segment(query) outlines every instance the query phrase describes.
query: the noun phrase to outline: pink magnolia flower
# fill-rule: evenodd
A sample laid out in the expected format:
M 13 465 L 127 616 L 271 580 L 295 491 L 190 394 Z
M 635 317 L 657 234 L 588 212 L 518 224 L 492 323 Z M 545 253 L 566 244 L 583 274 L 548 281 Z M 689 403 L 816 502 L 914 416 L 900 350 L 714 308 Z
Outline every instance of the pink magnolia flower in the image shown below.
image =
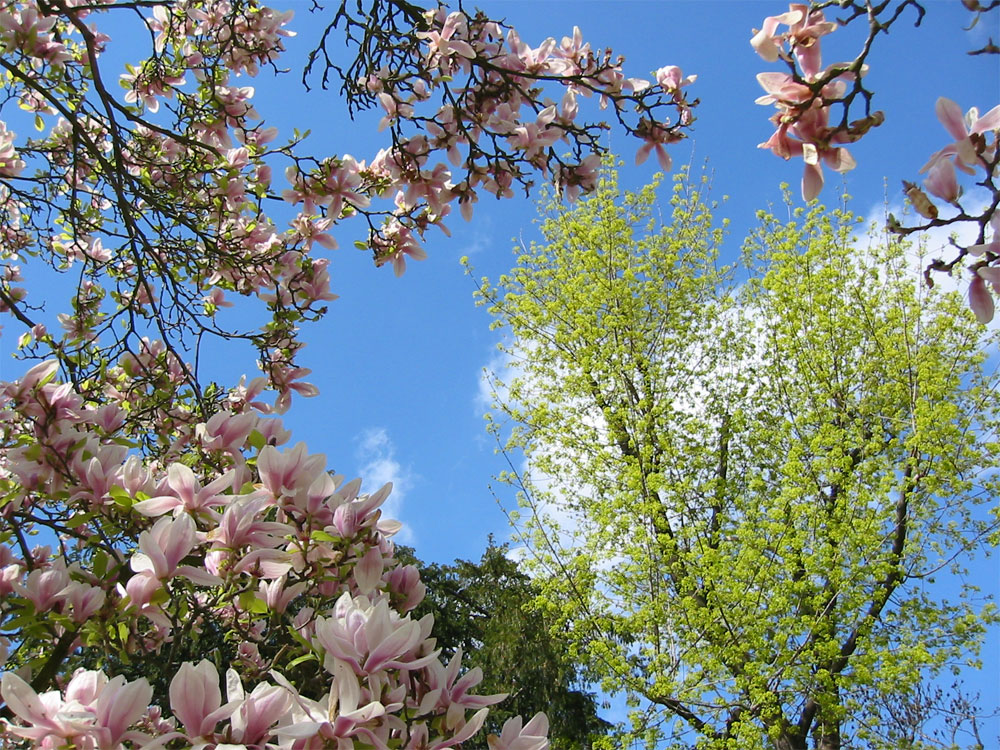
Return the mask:
M 939 159 L 931 166 L 927 177 L 923 183 L 925 188 L 934 195 L 950 203 L 955 203 L 962 194 L 961 188 L 958 184 L 954 164 L 950 159 Z
M 234 304 L 226 299 L 224 290 L 214 286 L 209 293 L 203 299 L 207 314 L 213 314 L 216 309 L 223 307 L 232 307 Z
M 388 572 L 386 581 L 390 590 L 399 600 L 397 607 L 401 612 L 407 612 L 415 608 L 424 598 L 426 591 L 426 587 L 420 579 L 419 572 L 414 565 L 398 566 Z
M 17 176 L 24 170 L 26 163 L 19 157 L 16 149 L 13 144 L 16 134 L 6 129 L 6 124 L 0 120 L 0 176 L 9 177 Z
M 196 667 L 189 662 L 183 663 L 169 685 L 170 704 L 174 715 L 184 727 L 190 740 L 212 736 L 218 722 L 228 718 L 241 706 L 238 700 L 229 701 L 223 706 L 217 670 L 211 662 L 203 659 Z
M 162 587 L 162 582 L 149 572 L 142 572 L 131 576 L 124 587 L 124 593 L 128 598 L 129 605 L 135 608 L 139 614 L 144 615 L 158 625 L 169 628 L 171 623 L 160 608 L 152 604 L 153 597 Z
M 681 138 L 659 124 L 642 121 L 637 131 L 644 133 L 644 143 L 637 151 L 635 161 L 637 165 L 645 162 L 651 152 L 655 151 L 659 165 L 665 171 L 669 171 L 672 166 L 672 160 L 663 145 L 678 142 Z
M 266 604 L 268 608 L 278 613 L 283 613 L 290 602 L 303 593 L 308 587 L 308 583 L 300 582 L 288 587 L 286 576 L 282 576 L 268 582 L 261 580 L 259 584 L 259 593 L 258 598 Z
M 245 547 L 274 547 L 281 543 L 283 537 L 294 533 L 294 529 L 285 523 L 264 521 L 259 518 L 267 509 L 275 505 L 270 493 L 258 492 L 241 496 L 228 505 L 216 527 L 208 532 L 207 540 L 212 542 L 214 547 L 236 550 Z
M 181 575 L 200 585 L 221 585 L 222 580 L 202 569 L 189 566 L 179 566 L 180 561 L 189 554 L 196 544 L 199 536 L 194 523 L 189 515 L 183 514 L 176 518 L 161 517 L 151 529 L 140 534 L 138 542 L 140 551 L 133 554 L 130 567 L 137 573 L 145 573 L 161 581 L 168 580 L 176 575 Z
M 48 383 L 54 378 L 59 367 L 59 362 L 55 360 L 47 360 L 29 369 L 19 381 L 5 384 L 5 390 L 10 398 L 17 401 L 27 398 L 35 388 Z
M 283 550 L 271 549 L 256 549 L 244 554 L 233 569 L 233 573 L 247 573 L 253 576 L 268 579 L 280 578 L 288 573 L 294 566 L 295 561 L 292 554 Z
M 993 131 L 1000 131 L 1000 104 L 981 117 L 977 108 L 973 107 L 963 116 L 960 107 L 953 101 L 941 96 L 936 102 L 935 109 L 938 119 L 955 141 L 932 155 L 928 161 L 921 169 L 921 173 L 930 170 L 938 161 L 951 158 L 956 168 L 973 176 L 976 171 L 973 167 L 984 166 L 982 159 L 976 152 L 972 137 Z M 992 149 L 997 148 L 994 142 Z
M 333 223 L 333 219 L 329 217 L 317 217 L 304 213 L 299 213 L 290 223 L 292 229 L 291 234 L 297 242 L 301 240 L 306 250 L 310 250 L 314 242 L 327 249 L 337 249 L 337 242 L 328 232 Z
M 795 54 L 803 73 L 804 77 L 811 80 L 818 76 L 822 68 L 821 63 L 819 38 L 837 29 L 837 23 L 826 21 L 821 10 L 812 11 L 808 5 L 792 3 L 789 7 L 789 11 L 780 15 L 765 18 L 762 29 L 756 32 L 751 41 L 751 45 L 760 56 L 769 62 L 774 62 L 785 55 L 782 45 L 787 42 L 791 51 Z M 782 34 L 776 34 L 778 25 L 785 25 L 789 27 L 788 31 Z
M 70 605 L 72 610 L 71 619 L 77 623 L 83 623 L 101 609 L 106 599 L 106 593 L 102 588 L 81 582 L 73 581 L 60 592 L 65 598 L 66 603 Z
M 388 602 L 384 599 L 373 605 L 366 597 L 353 598 L 347 591 L 338 599 L 331 617 L 317 619 L 314 640 L 325 652 L 324 667 L 331 672 L 337 662 L 348 663 L 357 674 L 370 675 L 384 669 L 417 670 L 436 660 L 439 650 L 422 656 L 416 655 L 427 635 L 421 624 L 408 618 L 402 618 L 388 607 Z
M 305 444 L 300 442 L 291 450 L 280 452 L 270 444 L 261 449 L 257 462 L 257 467 L 263 487 L 276 499 L 283 498 L 294 498 L 309 487 L 325 469 L 326 457 L 321 454 L 309 455 Z
M 148 708 L 153 691 L 145 677 L 129 683 L 120 675 L 108 680 L 102 672 L 96 672 L 97 683 L 103 683 L 92 706 L 95 714 L 95 728 L 93 732 L 100 748 L 117 748 L 124 739 L 141 740 L 145 738 L 140 732 L 127 732 L 128 727 L 138 721 Z M 72 695 L 74 679 L 67 689 L 67 699 Z
M 162 493 L 169 490 L 170 494 L 161 494 L 144 501 L 138 502 L 133 506 L 136 511 L 147 516 L 158 516 L 171 511 L 176 516 L 186 513 L 197 513 L 229 503 L 229 497 L 220 493 L 232 488 L 234 475 L 232 471 L 226 473 L 203 486 L 188 466 L 180 463 L 172 463 L 168 470 L 165 487 L 158 488 Z
M 8 725 L 9 731 L 18 736 L 34 741 L 41 747 L 59 747 L 81 735 L 85 735 L 91 724 L 88 714 L 78 702 L 72 702 L 67 705 L 58 691 L 51 691 L 38 695 L 30 685 L 12 672 L 5 672 L 0 679 L 0 691 L 8 708 L 28 726 Z
M 377 509 L 389 495 L 393 486 L 389 482 L 376 492 L 353 501 L 353 496 L 361 482 L 351 482 L 340 488 L 335 496 L 330 498 L 330 503 L 341 503 L 334 509 L 333 526 L 337 533 L 344 538 L 353 538 L 362 527 L 378 524 Z
M 664 91 L 674 96 L 675 100 L 680 98 L 680 89 L 693 83 L 697 80 L 697 75 L 691 75 L 684 77 L 681 68 L 677 66 L 666 66 L 658 69 L 654 74 L 657 82 Z
M 424 260 L 427 256 L 426 252 L 421 246 L 411 230 L 401 224 L 395 219 L 391 219 L 383 229 L 381 235 L 372 237 L 371 241 L 373 248 L 376 252 L 376 265 L 382 266 L 387 262 L 392 262 L 394 273 L 397 277 L 402 276 L 406 268 L 406 257 L 408 256 L 414 260 Z
M 36 568 L 29 573 L 23 584 L 15 583 L 13 587 L 15 591 L 29 600 L 34 604 L 36 612 L 42 613 L 52 609 L 66 598 L 65 590 L 70 582 L 69 575 L 64 567 L 52 567 L 44 570 Z
M 768 149 L 786 160 L 794 156 L 802 157 L 805 163 L 802 181 L 802 198 L 808 201 L 818 197 L 824 182 L 822 163 L 839 172 L 849 171 L 857 165 L 847 149 L 832 144 L 845 136 L 835 135 L 831 140 L 828 129 L 828 110 L 817 100 L 812 107 L 803 114 L 793 123 L 782 122 L 768 141 L 759 144 L 757 148 Z
M 195 429 L 195 434 L 205 450 L 221 450 L 235 456 L 239 454 L 251 432 L 255 428 L 257 421 L 257 416 L 251 413 L 236 414 L 226 411 L 220 411 L 214 415 L 205 423 L 197 425 Z
M 427 32 L 417 32 L 416 36 L 424 41 L 429 46 L 426 54 L 428 65 L 446 65 L 455 55 L 468 59 L 475 59 L 476 51 L 470 43 L 462 38 L 467 36 L 468 31 L 464 13 L 454 12 L 449 14 L 440 29 Z
M 319 391 L 315 385 L 305 382 L 293 382 L 302 379 L 311 373 L 310 368 L 293 367 L 284 367 L 276 365 L 270 369 L 270 376 L 273 387 L 280 392 L 274 404 L 273 411 L 280 414 L 286 412 L 291 403 L 291 395 L 293 391 L 306 398 L 317 396 Z
M 283 676 L 276 672 L 271 673 L 276 682 L 287 690 L 292 700 L 291 723 L 273 730 L 277 736 L 289 738 L 296 750 L 309 750 L 327 747 L 353 747 L 352 738 L 357 738 L 366 744 L 382 750 L 390 750 L 385 742 L 373 729 L 382 725 L 386 710 L 385 706 L 377 700 L 361 705 L 361 690 L 356 676 L 347 665 L 338 662 L 333 669 L 335 678 L 330 692 L 319 701 L 313 701 L 299 695 L 297 690 Z
M 507 694 L 479 695 L 472 695 L 468 692 L 481 682 L 483 678 L 482 670 L 478 667 L 460 674 L 463 653 L 460 648 L 451 659 L 446 668 L 439 660 L 432 663 L 426 668 L 426 677 L 429 690 L 420 706 L 421 713 L 443 708 L 451 714 L 458 711 L 482 709 L 500 702 L 507 697 Z
M 380 103 L 387 114 L 380 121 L 378 129 L 380 132 L 401 118 L 407 119 L 413 116 L 413 106 L 408 103 L 399 101 L 394 95 L 383 92 L 378 95 Z
M 598 179 L 601 159 L 597 154 L 590 154 L 577 167 L 568 166 L 560 169 L 557 179 L 558 186 L 564 197 L 570 202 L 575 201 L 581 193 L 591 191 L 596 187 Z
M 505 723 L 500 736 L 489 735 L 487 739 L 489 750 L 546 750 L 550 744 L 547 737 L 549 724 L 546 714 L 539 712 L 528 723 L 522 726 L 522 720 L 520 716 L 508 719 Z
M 328 206 L 328 215 L 334 219 L 340 218 L 345 208 L 345 202 L 350 209 L 367 207 L 370 203 L 370 199 L 364 194 L 361 173 L 365 168 L 364 162 L 358 163 L 350 154 L 346 154 L 338 160 L 332 160 L 326 164 L 329 171 L 323 181 L 324 200 Z
M 227 696 L 229 703 L 238 703 L 238 709 L 231 715 L 228 741 L 245 746 L 260 746 L 272 733 L 273 726 L 287 714 L 292 704 L 292 696 L 284 687 L 262 683 L 258 684 L 249 695 L 246 694 L 239 676 L 235 670 L 229 669 L 226 674 L 227 686 Z
M 122 675 L 109 680 L 102 671 L 77 671 L 66 687 L 65 698 L 56 690 L 38 695 L 27 683 L 12 673 L 4 673 L 0 689 L 7 706 L 29 726 L 9 726 L 9 730 L 16 735 L 36 742 L 38 747 L 55 747 L 70 746 L 115 750 L 126 740 L 139 741 L 147 739 L 142 733 L 127 731 L 146 711 L 152 695 L 152 688 L 144 678 L 128 683 Z

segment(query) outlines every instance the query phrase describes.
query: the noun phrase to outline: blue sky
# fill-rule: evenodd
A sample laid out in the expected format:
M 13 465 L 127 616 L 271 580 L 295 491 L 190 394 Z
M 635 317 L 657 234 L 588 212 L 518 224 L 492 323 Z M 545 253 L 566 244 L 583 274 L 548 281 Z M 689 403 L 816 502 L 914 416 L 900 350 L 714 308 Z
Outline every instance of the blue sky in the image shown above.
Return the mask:
M 389 511 L 406 524 L 403 537 L 424 561 L 478 559 L 491 533 L 504 540 L 509 534 L 506 519 L 488 491 L 492 476 L 506 468 L 484 429 L 480 373 L 496 357 L 496 334 L 489 331 L 487 314 L 473 305 L 474 282 L 464 274 L 458 258 L 468 255 L 478 275 L 496 277 L 511 266 L 514 242 L 536 240 L 534 202 L 524 198 L 499 202 L 483 197 L 470 224 L 454 216 L 449 224 L 454 236 L 429 235 L 427 261 L 410 264 L 402 279 L 372 265 L 370 255 L 351 249 L 364 230 L 360 223 L 344 222 L 335 233 L 342 249 L 331 253 L 332 288 L 340 296 L 324 320 L 306 328 L 302 364 L 314 370 L 309 380 L 321 388 L 318 398 L 297 401 L 285 419 L 295 438 L 327 456 L 330 467 L 349 476 L 362 475 L 369 490 L 390 479 L 397 484 Z M 757 210 L 781 202 L 780 181 L 798 186 L 802 162 L 785 162 L 755 146 L 770 136 L 770 108 L 753 104 L 762 93 L 754 77 L 759 72 L 779 69 L 759 59 L 747 41 L 766 16 L 784 12 L 786 3 L 749 0 L 515 0 L 478 3 L 489 14 L 506 18 L 533 47 L 549 36 L 570 35 L 577 24 L 590 44 L 626 55 L 626 75 L 645 78 L 662 65 L 675 64 L 699 78 L 688 94 L 701 100 L 691 141 L 672 148 L 674 164 L 709 162 L 717 197 L 729 196 L 721 214 L 732 220 L 727 258 L 734 258 Z M 879 41 L 870 59 L 869 87 L 878 92 L 873 106 L 886 111 L 887 122 L 851 148 L 859 167 L 843 179 L 857 213 L 868 214 L 884 203 L 901 203 L 900 179 L 917 180 L 917 169 L 949 138 L 934 116 L 934 100 L 943 95 L 984 112 L 1000 101 L 1000 75 L 996 57 L 969 57 L 966 52 L 998 34 L 996 12 L 988 25 L 965 32 L 970 15 L 957 2 L 929 1 L 923 28 L 913 29 L 910 13 Z M 292 128 L 312 130 L 306 149 L 321 156 L 347 153 L 370 160 L 386 142 L 377 131 L 378 114 L 368 113 L 351 122 L 335 90 L 304 93 L 298 82 L 302 59 L 320 29 L 305 0 L 277 1 L 275 7 L 296 9 L 289 57 L 282 63 L 293 71 L 277 81 L 266 72 L 254 80 L 256 107 L 266 122 L 290 136 Z M 224 384 L 256 371 L 250 350 L 219 346 L 210 351 L 208 374 Z M 655 158 L 638 168 L 631 164 L 638 144 L 614 129 L 605 142 L 626 161 L 622 182 L 636 188 L 654 175 Z M 861 41 L 861 28 L 850 27 L 824 39 L 824 61 L 852 59 Z M 7 359 L 13 336 L 0 339 L 0 377 L 16 378 L 24 367 Z M 842 181 L 829 170 L 823 199 L 832 201 Z M 987 655 L 987 671 L 997 674 L 999 657 Z

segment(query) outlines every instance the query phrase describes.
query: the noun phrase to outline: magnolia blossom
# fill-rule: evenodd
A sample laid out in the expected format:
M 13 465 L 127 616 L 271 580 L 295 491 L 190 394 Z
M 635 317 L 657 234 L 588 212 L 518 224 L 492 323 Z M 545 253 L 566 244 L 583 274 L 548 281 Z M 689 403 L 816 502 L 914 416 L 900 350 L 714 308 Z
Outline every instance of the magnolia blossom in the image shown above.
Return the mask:
M 845 129 L 830 125 L 830 104 L 844 99 L 848 84 L 867 72 L 866 66 L 836 64 L 823 68 L 819 38 L 837 29 L 837 23 L 826 21 L 822 12 L 803 4 L 791 4 L 787 13 L 767 18 L 751 40 L 751 45 L 763 59 L 773 63 L 780 59 L 797 64 L 801 74 L 770 72 L 758 74 L 757 79 L 766 94 L 755 101 L 759 104 L 775 106 L 778 111 L 772 118 L 776 132 L 757 147 L 770 150 L 781 158 L 801 157 L 805 163 L 802 181 L 802 196 L 807 201 L 817 197 L 823 186 L 823 164 L 839 172 L 849 171 L 857 165 L 843 144 L 853 142 L 868 129 L 880 123 L 883 115 L 877 112 Z M 787 32 L 777 33 L 780 25 L 788 26 Z
M 222 704 L 218 672 L 208 660 L 203 660 L 193 667 L 190 663 L 184 663 L 170 683 L 170 704 L 174 715 L 185 729 L 190 740 L 212 735 L 217 724 L 232 715 L 240 706 L 235 700 Z
M 792 3 L 785 14 L 765 18 L 761 29 L 755 33 L 751 40 L 751 45 L 762 58 L 769 62 L 774 62 L 786 55 L 782 45 L 787 44 L 799 63 L 806 80 L 816 80 L 821 70 L 819 38 L 836 30 L 838 26 L 835 22 L 826 21 L 822 10 L 811 10 L 809 5 Z M 778 35 L 777 28 L 781 25 L 789 26 L 787 32 Z
M 526 724 L 522 724 L 522 717 L 514 717 L 507 720 L 504 725 L 500 736 L 491 735 L 487 738 L 490 750 L 546 750 L 549 745 L 547 737 L 549 725 L 547 716 L 543 713 L 538 713 Z
M 964 117 L 959 106 L 954 101 L 940 96 L 935 105 L 936 115 L 949 134 L 954 138 L 954 142 L 934 153 L 920 171 L 924 172 L 932 169 L 943 160 L 948 160 L 958 169 L 970 175 L 976 174 L 976 169 L 985 165 L 984 159 L 989 158 L 996 148 L 996 140 L 989 147 L 989 152 L 982 155 L 976 152 L 975 137 L 1000 129 L 1000 105 L 996 106 L 980 118 L 978 108 L 970 108 Z
M 130 683 L 120 676 L 109 679 L 102 671 L 78 671 L 66 686 L 65 695 L 56 690 L 38 695 L 21 677 L 6 671 L 0 680 L 0 691 L 7 706 L 24 724 L 8 724 L 9 732 L 32 741 L 39 747 L 58 747 L 70 745 L 111 750 L 126 741 L 141 742 L 149 739 L 140 732 L 128 730 L 146 712 L 153 690 L 144 678 Z
M 331 672 L 337 662 L 347 663 L 358 674 L 372 674 L 384 669 L 417 670 L 433 662 L 440 651 L 431 651 L 419 656 L 433 620 L 419 622 L 402 618 L 388 606 L 388 600 L 382 599 L 374 604 L 364 597 L 353 598 L 346 591 L 338 600 L 331 617 L 317 620 L 315 638 L 326 654 L 324 665 Z
M 963 251 L 973 258 L 983 258 L 970 267 L 973 275 L 968 292 L 969 305 L 980 323 L 992 321 L 995 305 L 992 293 L 1000 291 L 1000 267 L 995 265 L 1000 259 L 1000 217 L 992 207 L 977 217 L 974 211 L 962 206 L 963 189 L 958 180 L 958 172 L 984 179 L 979 184 L 993 187 L 996 178 L 995 163 L 1000 132 L 1000 104 L 981 116 L 974 106 L 964 114 L 954 101 L 940 96 L 935 105 L 936 116 L 954 141 L 934 153 L 920 171 L 928 174 L 922 183 L 927 192 L 911 182 L 904 181 L 904 190 L 915 211 L 928 222 L 924 227 L 904 228 L 893 218 L 890 223 L 895 232 L 905 233 L 923 228 L 972 221 L 977 222 L 981 241 L 966 247 Z M 930 196 L 958 208 L 958 214 L 943 213 Z
M 25 167 L 25 162 L 19 157 L 13 143 L 16 135 L 13 131 L 8 131 L 4 122 L 0 120 L 0 176 L 15 176 L 21 173 Z

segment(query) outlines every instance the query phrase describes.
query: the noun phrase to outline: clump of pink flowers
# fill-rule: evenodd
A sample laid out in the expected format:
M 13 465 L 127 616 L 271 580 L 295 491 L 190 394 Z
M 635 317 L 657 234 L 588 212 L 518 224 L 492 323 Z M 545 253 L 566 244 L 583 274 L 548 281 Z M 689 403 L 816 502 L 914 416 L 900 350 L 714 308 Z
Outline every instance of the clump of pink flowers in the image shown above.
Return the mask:
M 776 127 L 774 134 L 758 147 L 770 150 L 783 159 L 801 157 L 805 164 L 802 181 L 802 196 L 807 201 L 817 197 L 824 183 L 823 165 L 841 173 L 854 168 L 856 163 L 843 144 L 852 142 L 870 127 L 881 122 L 880 114 L 850 128 L 833 127 L 831 123 L 830 106 L 845 96 L 849 83 L 867 71 L 862 65 L 855 72 L 850 65 L 841 63 L 822 67 L 820 38 L 838 29 L 837 23 L 826 20 L 822 10 L 813 10 L 809 5 L 793 3 L 785 13 L 767 18 L 751 40 L 751 46 L 767 62 L 783 61 L 790 69 L 789 73 L 767 72 L 758 74 L 757 79 L 766 94 L 755 101 L 759 104 L 775 106 L 777 112 L 770 118 Z
M 380 513 L 392 485 L 364 494 L 360 482 L 327 472 L 325 456 L 310 454 L 304 444 L 285 447 L 290 434 L 240 391 L 207 422 L 197 424 L 171 459 L 143 459 L 125 449 L 127 422 L 122 406 L 90 404 L 57 379 L 55 361 L 34 366 L 20 381 L 0 383 L 0 489 L 5 499 L 1 513 L 19 529 L 0 546 L 0 618 L 3 624 L 2 654 L 6 661 L 0 692 L 11 718 L 0 723 L 0 741 L 44 748 L 158 748 L 175 741 L 191 746 L 304 749 L 330 746 L 416 749 L 453 747 L 474 736 L 501 695 L 475 695 L 481 672 L 461 672 L 461 654 L 443 665 L 433 637 L 433 617 L 414 619 L 409 613 L 425 596 L 418 572 L 397 562 L 391 537 L 401 526 Z M 526 724 L 512 723 L 489 742 L 495 750 L 545 750 L 547 721 L 540 715 Z M 213 629 L 227 634 L 231 663 L 223 678 L 211 660 L 184 658 Z M 42 526 L 61 529 L 58 548 L 25 546 L 25 535 Z M 141 674 L 144 661 L 167 673 L 170 685 L 158 704 L 151 681 Z M 128 664 L 141 665 L 130 678 L 113 670 Z M 75 666 L 96 658 L 99 668 Z

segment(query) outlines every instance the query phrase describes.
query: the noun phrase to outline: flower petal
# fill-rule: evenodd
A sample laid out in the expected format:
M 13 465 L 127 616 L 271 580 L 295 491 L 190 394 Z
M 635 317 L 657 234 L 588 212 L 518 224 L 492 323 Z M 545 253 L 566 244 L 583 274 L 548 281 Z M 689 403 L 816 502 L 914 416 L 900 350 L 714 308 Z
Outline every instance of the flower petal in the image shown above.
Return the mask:
M 935 106 L 935 111 L 938 118 L 952 137 L 957 141 L 961 140 L 967 137 L 968 133 L 965 124 L 963 115 L 960 108 L 954 101 L 944 97 L 939 97 Z

